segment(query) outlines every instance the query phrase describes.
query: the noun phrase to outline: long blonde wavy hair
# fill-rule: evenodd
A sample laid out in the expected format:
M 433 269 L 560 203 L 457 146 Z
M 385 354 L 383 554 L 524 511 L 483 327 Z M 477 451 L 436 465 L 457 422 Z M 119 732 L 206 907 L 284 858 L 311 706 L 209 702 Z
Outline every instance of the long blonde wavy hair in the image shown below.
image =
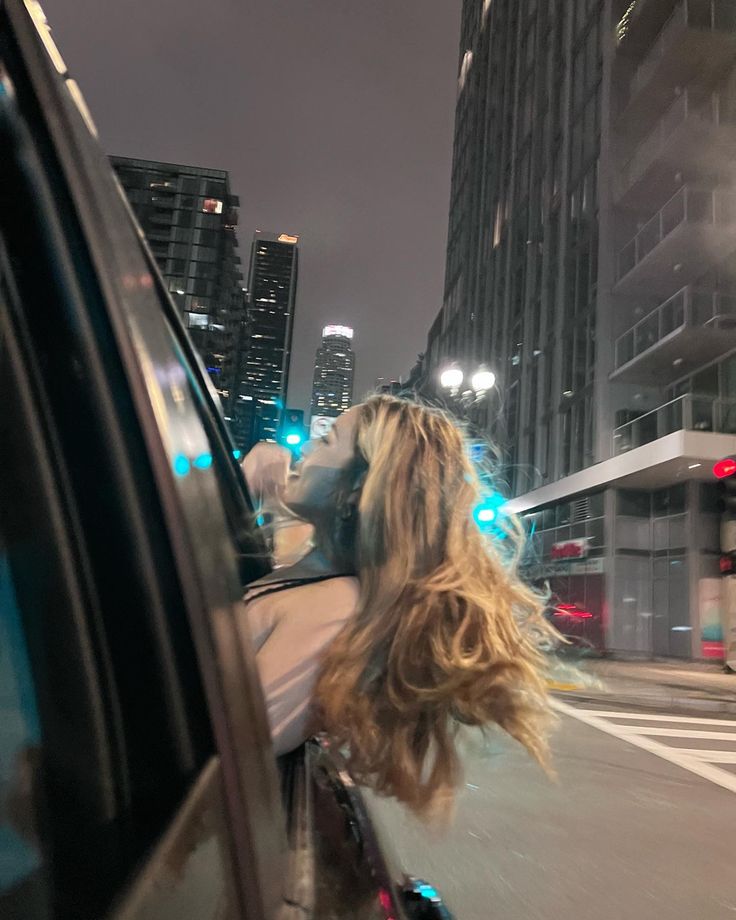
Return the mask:
M 529 627 L 542 624 L 540 599 L 517 577 L 514 560 L 503 560 L 472 519 L 482 491 L 479 478 L 468 456 L 461 431 L 443 412 L 394 397 L 375 396 L 360 406 L 356 432 L 356 465 L 363 470 L 354 547 L 361 590 L 357 612 L 325 653 L 314 696 L 322 724 L 336 743 L 346 745 L 353 777 L 383 795 L 393 796 L 421 815 L 446 811 L 462 776 L 457 735 L 460 725 L 485 727 L 496 724 L 516 739 L 544 766 L 548 763 L 547 731 L 550 722 L 542 655 L 536 650 Z

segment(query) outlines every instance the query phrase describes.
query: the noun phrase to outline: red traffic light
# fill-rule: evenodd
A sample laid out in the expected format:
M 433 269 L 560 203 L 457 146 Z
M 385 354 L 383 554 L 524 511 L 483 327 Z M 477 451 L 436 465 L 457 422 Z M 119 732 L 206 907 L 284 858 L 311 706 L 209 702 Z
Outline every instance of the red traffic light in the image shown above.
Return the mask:
M 713 467 L 713 472 L 716 478 L 721 479 L 727 478 L 736 474 L 736 459 L 732 458 L 726 458 L 716 462 Z

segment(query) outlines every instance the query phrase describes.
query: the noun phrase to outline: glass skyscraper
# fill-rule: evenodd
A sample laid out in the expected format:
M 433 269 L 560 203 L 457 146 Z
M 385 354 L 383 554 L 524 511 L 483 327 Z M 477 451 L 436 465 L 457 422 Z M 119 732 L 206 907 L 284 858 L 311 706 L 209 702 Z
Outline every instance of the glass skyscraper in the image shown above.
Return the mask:
M 238 338 L 244 315 L 243 279 L 236 235 L 238 198 L 230 192 L 228 172 L 125 157 L 112 156 L 111 161 L 175 302 L 180 308 L 183 320 L 203 360 L 227 413 L 239 375 L 237 366 Z
M 257 231 L 252 242 L 248 282 L 246 322 L 243 331 L 242 357 L 233 414 L 237 442 L 245 448 L 259 440 L 275 440 L 281 413 L 285 406 L 288 388 L 298 270 L 298 236 Z
M 321 343 L 316 353 L 311 404 L 311 416 L 338 416 L 352 405 L 355 363 L 355 355 L 352 348 L 353 328 L 341 325 L 328 325 L 323 328 Z

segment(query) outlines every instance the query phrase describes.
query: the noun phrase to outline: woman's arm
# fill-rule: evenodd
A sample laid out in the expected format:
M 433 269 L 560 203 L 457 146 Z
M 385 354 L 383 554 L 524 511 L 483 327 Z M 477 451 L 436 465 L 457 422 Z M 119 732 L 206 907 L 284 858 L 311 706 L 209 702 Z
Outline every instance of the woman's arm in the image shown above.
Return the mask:
M 294 564 L 310 550 L 313 527 L 305 522 L 287 519 L 283 512 L 282 498 L 289 472 L 292 457 L 290 451 L 273 443 L 260 442 L 252 448 L 243 460 L 242 466 L 250 494 L 256 508 L 264 514 L 270 514 L 275 522 L 273 530 L 273 562 L 277 566 Z
M 260 442 L 249 451 L 242 463 L 242 468 L 253 503 L 259 510 L 267 503 L 278 504 L 283 495 L 290 467 L 292 456 L 289 450 L 271 442 Z

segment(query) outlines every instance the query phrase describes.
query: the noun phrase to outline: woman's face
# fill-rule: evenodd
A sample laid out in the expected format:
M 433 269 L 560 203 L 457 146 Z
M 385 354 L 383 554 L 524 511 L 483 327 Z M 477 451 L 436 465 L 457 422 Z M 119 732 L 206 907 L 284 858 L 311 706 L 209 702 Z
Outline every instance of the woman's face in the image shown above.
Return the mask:
M 342 476 L 355 458 L 355 440 L 358 415 L 358 407 L 354 407 L 338 417 L 327 435 L 320 439 L 308 442 L 303 451 L 303 457 L 289 477 L 284 494 L 284 502 L 295 514 L 311 522 L 320 517 L 334 513 L 336 492 Z

